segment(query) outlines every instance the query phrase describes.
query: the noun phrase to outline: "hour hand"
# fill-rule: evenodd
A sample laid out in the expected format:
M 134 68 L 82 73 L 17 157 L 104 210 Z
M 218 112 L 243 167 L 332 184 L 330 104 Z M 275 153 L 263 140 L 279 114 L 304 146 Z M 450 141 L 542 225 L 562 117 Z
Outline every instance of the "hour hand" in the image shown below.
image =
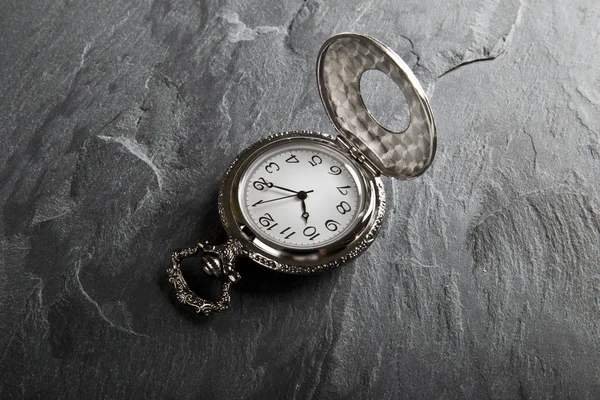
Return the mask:
M 309 214 L 306 209 L 306 204 L 305 200 L 308 192 L 302 191 L 301 190 L 298 194 L 298 198 L 301 200 L 302 210 L 301 218 L 304 219 L 305 223 L 307 223 L 309 216 Z
M 302 206 L 303 212 L 301 216 L 305 221 L 306 224 L 307 222 L 309 217 L 309 213 L 307 212 L 306 211 L 306 207 L 305 202 L 306 201 L 302 200 Z

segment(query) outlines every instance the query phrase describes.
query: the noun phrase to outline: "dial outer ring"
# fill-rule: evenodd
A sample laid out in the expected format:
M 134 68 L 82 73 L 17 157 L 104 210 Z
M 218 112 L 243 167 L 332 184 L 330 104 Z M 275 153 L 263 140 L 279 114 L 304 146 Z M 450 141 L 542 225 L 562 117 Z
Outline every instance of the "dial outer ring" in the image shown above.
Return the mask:
M 333 148 L 328 140 L 324 146 L 321 140 L 302 138 L 291 141 L 276 142 L 273 146 L 267 145 L 259 150 L 261 154 L 253 158 L 252 162 L 247 163 L 248 167 L 243 169 L 237 190 L 240 207 L 239 211 L 244 215 L 244 220 L 248 221 L 248 228 L 261 236 L 265 242 L 278 246 L 297 250 L 305 253 L 311 250 L 327 247 L 331 243 L 335 243 L 344 238 L 350 233 L 361 218 L 361 213 L 365 208 L 366 181 L 356 162 L 337 148 Z M 312 244 L 306 243 L 288 243 L 277 239 L 261 231 L 261 226 L 248 214 L 251 208 L 247 198 L 252 174 L 258 172 L 258 162 L 265 161 L 265 157 L 270 157 L 276 152 L 300 151 L 306 148 L 321 151 L 332 156 L 345 167 L 357 186 L 357 203 L 353 207 L 355 212 L 345 227 L 340 232 L 321 242 Z M 298 183 L 290 183 L 286 182 L 286 186 L 290 185 L 298 189 Z M 274 178 L 280 186 L 284 184 L 280 179 Z M 313 184 L 303 187 L 314 189 Z M 285 192 L 286 196 L 291 193 Z M 315 207 L 314 203 L 310 208 Z
M 281 272 L 295 274 L 310 274 L 337 267 L 359 255 L 371 245 L 380 230 L 386 207 L 384 186 L 380 178 L 373 175 L 357 163 L 357 170 L 364 181 L 365 187 L 366 204 L 360 215 L 360 219 L 356 226 L 341 240 L 318 249 L 302 251 L 266 243 L 244 228 L 247 224 L 241 212 L 237 194 L 239 181 L 248 165 L 257 157 L 269 148 L 290 140 L 303 139 L 319 142 L 344 154 L 344 148 L 331 137 L 317 132 L 303 131 L 275 133 L 249 146 L 232 162 L 226 172 L 219 190 L 219 213 L 222 224 L 229 237 L 239 242 L 248 258 L 263 266 Z

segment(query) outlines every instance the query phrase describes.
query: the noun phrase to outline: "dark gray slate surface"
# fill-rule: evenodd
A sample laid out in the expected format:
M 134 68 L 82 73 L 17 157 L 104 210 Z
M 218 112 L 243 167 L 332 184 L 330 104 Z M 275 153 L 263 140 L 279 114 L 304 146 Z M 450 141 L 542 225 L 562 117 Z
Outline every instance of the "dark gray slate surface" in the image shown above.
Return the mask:
M 600 391 L 600 3 L 594 0 L 554 1 L 302 1 L 10 1 L 0 3 L 0 398 L 318 398 L 599 398 Z M 177 306 L 165 277 L 171 249 L 192 245 L 197 237 L 212 237 L 217 228 L 216 193 L 223 171 L 241 149 L 271 132 L 296 129 L 333 131 L 317 96 L 314 67 L 317 50 L 327 37 L 342 30 L 370 33 L 396 49 L 415 71 L 431 99 L 439 129 L 439 147 L 435 164 L 422 178 L 409 182 L 388 182 L 390 209 L 381 236 L 365 255 L 344 268 L 318 276 L 301 278 L 280 275 L 246 264 L 229 312 L 206 320 Z M 390 99 L 384 94 L 377 113 L 385 113 Z

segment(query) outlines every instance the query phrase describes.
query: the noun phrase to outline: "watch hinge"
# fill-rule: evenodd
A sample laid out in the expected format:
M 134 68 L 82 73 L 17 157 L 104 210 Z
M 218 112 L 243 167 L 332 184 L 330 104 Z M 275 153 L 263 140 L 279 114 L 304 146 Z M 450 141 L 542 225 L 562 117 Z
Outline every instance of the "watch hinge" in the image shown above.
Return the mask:
M 337 134 L 336 140 L 348 153 L 356 162 L 363 166 L 375 176 L 379 176 L 380 172 L 378 168 L 355 146 L 347 140 L 341 135 Z

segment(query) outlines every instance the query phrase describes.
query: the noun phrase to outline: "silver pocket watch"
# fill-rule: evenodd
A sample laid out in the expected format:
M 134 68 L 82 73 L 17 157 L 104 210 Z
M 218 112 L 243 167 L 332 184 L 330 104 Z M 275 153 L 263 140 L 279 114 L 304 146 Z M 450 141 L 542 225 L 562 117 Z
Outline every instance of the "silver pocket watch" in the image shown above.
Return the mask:
M 344 33 L 329 38 L 322 46 L 317 59 L 317 82 L 323 104 L 337 131 L 336 137 L 315 132 L 301 131 L 277 133 L 255 143 L 240 153 L 227 170 L 219 190 L 218 201 L 220 219 L 228 238 L 224 244 L 215 245 L 199 242 L 196 246 L 172 252 L 172 267 L 168 269 L 169 280 L 174 286 L 178 300 L 207 315 L 227 310 L 230 299 L 230 286 L 241 278 L 235 266 L 237 258 L 246 257 L 263 266 L 277 271 L 294 274 L 309 274 L 340 266 L 358 256 L 371 245 L 380 229 L 386 208 L 385 193 L 380 176 L 384 175 L 403 180 L 419 176 L 431 165 L 436 149 L 436 127 L 431 109 L 423 89 L 410 69 L 397 54 L 377 40 L 360 34 Z M 380 125 L 372 116 L 365 105 L 360 90 L 361 75 L 367 70 L 378 70 L 389 76 L 401 89 L 410 108 L 410 124 L 403 132 L 393 132 Z M 190 289 L 181 272 L 181 261 L 196 254 L 203 251 L 202 266 L 205 273 L 222 279 L 221 297 L 215 301 L 204 299 Z

